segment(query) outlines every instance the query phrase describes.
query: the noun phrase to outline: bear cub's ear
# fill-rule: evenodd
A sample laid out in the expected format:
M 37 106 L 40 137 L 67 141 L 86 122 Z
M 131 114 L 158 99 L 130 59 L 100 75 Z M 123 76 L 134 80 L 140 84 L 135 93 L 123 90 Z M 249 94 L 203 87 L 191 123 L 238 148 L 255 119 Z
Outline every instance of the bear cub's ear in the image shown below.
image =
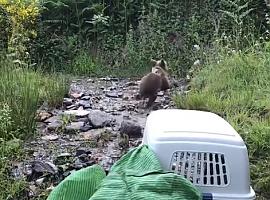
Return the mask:
M 155 66 L 157 63 L 157 61 L 153 59 L 151 59 L 150 62 L 152 66 Z

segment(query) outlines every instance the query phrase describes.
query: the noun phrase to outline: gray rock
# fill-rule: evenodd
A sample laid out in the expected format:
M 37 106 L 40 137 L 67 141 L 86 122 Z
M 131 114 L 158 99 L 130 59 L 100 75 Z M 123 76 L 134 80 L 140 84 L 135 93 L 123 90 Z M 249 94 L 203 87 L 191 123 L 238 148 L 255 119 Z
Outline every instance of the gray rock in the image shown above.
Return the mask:
M 93 127 L 94 128 L 103 128 L 103 127 L 112 125 L 113 121 L 113 119 L 106 113 L 99 110 L 92 110 L 88 116 L 90 123 Z
M 92 153 L 90 149 L 85 148 L 81 147 L 82 148 L 78 148 L 76 151 L 76 157 L 78 157 L 84 154 L 86 154 L 87 155 Z
M 68 110 L 75 109 L 77 106 L 73 104 L 74 105 L 71 105 L 66 107 Z
M 123 96 L 123 92 L 118 92 L 118 97 L 122 98 Z
M 48 162 L 40 161 L 36 160 L 38 161 L 33 161 L 32 164 L 32 170 L 33 168 L 32 174 L 33 176 L 33 172 L 34 173 L 38 174 L 43 175 L 48 173 L 54 175 L 58 173 L 58 169 L 53 163 L 46 161 Z
M 86 101 L 90 100 L 91 97 L 88 95 L 86 96 L 84 96 L 80 99 L 82 100 L 86 100 Z
M 88 79 L 87 82 L 93 83 L 96 82 L 92 79 Z
M 116 90 L 116 87 L 114 86 L 112 86 L 107 89 L 109 90 Z
M 123 121 L 121 124 L 120 130 L 120 134 L 122 135 L 126 134 L 127 135 L 131 138 L 138 138 L 142 137 L 142 127 L 134 122 L 130 121 Z
M 62 121 L 61 120 L 61 119 L 59 115 L 55 116 L 49 118 L 45 120 L 45 123 L 49 123 Z
M 71 115 L 75 115 L 77 117 L 84 117 L 90 114 L 90 111 L 82 109 L 84 108 L 82 107 L 78 108 L 80 109 L 74 110 L 69 110 L 64 112 L 64 114 Z
M 82 92 L 78 93 L 72 93 L 71 92 L 70 97 L 76 99 L 80 98 L 85 94 Z
M 50 123 L 47 125 L 47 129 L 50 131 L 54 131 L 60 128 L 63 124 L 64 123 L 60 121 L 57 121 Z
M 71 122 L 70 124 L 65 127 L 65 133 L 70 134 L 74 134 L 80 131 L 83 126 L 84 126 L 84 122 Z
M 119 98 L 123 97 L 123 93 L 121 92 L 107 92 L 106 95 L 107 97 L 114 98 Z
M 43 183 L 45 179 L 44 177 L 42 178 L 40 178 L 35 181 L 36 185 L 41 186 Z
M 91 130 L 88 130 L 90 131 L 80 133 L 79 136 L 84 140 L 88 140 L 96 142 L 98 142 L 98 140 L 99 140 L 101 136 L 104 131 L 103 129 L 95 129 Z
M 164 92 L 163 91 L 159 91 L 161 92 L 158 92 L 157 96 L 164 96 Z
M 86 108 L 91 108 L 91 105 L 89 101 L 85 100 L 80 100 L 78 103 L 79 106 L 83 106 L 83 108 L 88 109 Z
M 118 98 L 119 97 L 117 93 L 118 92 L 107 92 L 106 95 L 107 97 L 114 98 Z
M 65 106 L 69 106 L 72 105 L 73 101 L 73 99 L 69 98 L 65 98 L 63 99 L 63 103 Z
M 85 125 L 79 129 L 81 130 L 80 131 L 84 132 L 88 131 L 93 128 L 91 125 Z
M 78 170 L 82 168 L 88 166 L 84 163 L 80 161 L 82 160 L 79 159 L 76 159 L 73 165 L 74 168 Z
M 67 158 L 73 156 L 71 154 L 66 152 L 67 153 L 61 153 L 61 154 L 56 157 L 58 158 Z
M 127 87 L 133 86 L 137 86 L 139 84 L 135 82 L 130 81 L 132 82 L 128 82 L 124 85 Z
M 85 117 L 77 118 L 73 121 L 78 122 L 82 122 L 86 123 L 90 121 L 89 120 L 87 116 Z
M 53 141 L 58 140 L 59 136 L 55 134 L 50 134 L 52 135 L 48 135 L 41 137 L 42 140 Z
M 48 112 L 44 111 L 39 111 L 41 112 L 38 112 L 37 116 L 37 120 L 38 122 L 42 122 L 46 120 L 52 116 L 52 114 Z

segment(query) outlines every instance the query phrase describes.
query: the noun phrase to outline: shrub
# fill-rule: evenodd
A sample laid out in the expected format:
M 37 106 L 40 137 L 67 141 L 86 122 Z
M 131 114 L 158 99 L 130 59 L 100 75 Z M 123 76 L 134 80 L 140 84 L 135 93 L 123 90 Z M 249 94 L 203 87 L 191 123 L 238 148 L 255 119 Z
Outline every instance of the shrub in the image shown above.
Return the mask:
M 39 1 L 37 0 L 30 1 L 26 0 L 0 0 L 0 4 L 10 17 L 11 25 L 11 34 L 9 38 L 8 45 L 8 49 L 11 57 L 15 60 L 19 59 L 20 63 L 24 63 L 25 59 L 29 59 L 29 52 L 27 52 L 27 45 L 30 39 L 36 37 L 36 24 L 39 14 Z

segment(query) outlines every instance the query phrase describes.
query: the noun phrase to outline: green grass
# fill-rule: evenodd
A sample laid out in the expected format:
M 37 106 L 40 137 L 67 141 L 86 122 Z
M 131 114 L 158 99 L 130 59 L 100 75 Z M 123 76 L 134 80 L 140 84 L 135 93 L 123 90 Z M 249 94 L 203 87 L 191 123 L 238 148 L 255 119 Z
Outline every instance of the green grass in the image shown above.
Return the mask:
M 8 106 L 11 111 L 11 118 L 14 122 L 14 127 L 10 128 L 17 131 L 16 137 L 24 138 L 32 134 L 35 127 L 35 120 L 36 112 L 39 106 L 45 101 L 51 106 L 55 106 L 60 104 L 62 99 L 64 95 L 67 91 L 67 87 L 65 83 L 65 80 L 62 76 L 54 74 L 47 75 L 42 73 L 38 71 L 34 71 L 26 68 L 19 68 L 14 64 L 11 61 L 2 59 L 0 62 L 0 89 L 1 93 L 0 98 L 0 104 Z
M 21 68 L 12 63 L 10 60 L 4 59 L 0 59 L 0 89 L 1 93 L 0 98 L 0 192 L 0 199 L 15 199 L 21 196 L 25 188 L 24 180 L 14 180 L 9 175 L 12 161 L 19 161 L 23 159 L 24 155 L 20 148 L 21 141 L 17 139 L 25 139 L 31 137 L 35 134 L 35 129 L 36 121 L 35 121 L 37 109 L 45 102 L 50 106 L 54 107 L 60 105 L 64 96 L 67 92 L 67 88 L 66 79 L 60 75 L 54 74 L 46 74 L 26 68 Z
M 177 107 L 184 109 L 194 109 L 214 112 L 220 115 L 230 122 L 233 127 L 241 134 L 248 148 L 250 159 L 252 184 L 256 191 L 266 199 L 270 198 L 270 194 L 269 190 L 270 186 L 270 91 L 270 53 L 267 46 L 263 51 L 255 51 L 247 53 L 239 53 L 229 56 L 224 56 L 219 63 L 209 63 L 201 70 L 195 74 L 191 84 L 191 91 L 184 96 L 176 95 L 174 99 Z
M 140 77 L 152 70 L 151 69 L 151 67 L 149 63 L 150 59 L 146 61 L 141 60 L 135 57 L 138 57 L 138 55 L 134 55 L 134 58 L 132 63 L 122 63 L 114 64 L 114 66 L 109 66 L 103 62 L 98 59 L 93 59 L 90 54 L 84 51 L 81 51 L 67 67 L 66 71 L 64 72 L 74 75 L 84 76 L 91 77 L 105 77 L 105 76 L 122 78 L 133 77 Z M 114 58 L 110 58 L 108 59 L 112 59 Z

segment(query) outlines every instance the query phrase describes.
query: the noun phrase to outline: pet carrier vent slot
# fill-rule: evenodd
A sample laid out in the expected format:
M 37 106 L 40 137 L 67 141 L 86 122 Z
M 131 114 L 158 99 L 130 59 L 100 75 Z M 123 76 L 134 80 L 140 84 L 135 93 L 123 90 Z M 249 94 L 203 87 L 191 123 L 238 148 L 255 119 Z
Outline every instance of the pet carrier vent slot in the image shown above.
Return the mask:
M 217 153 L 199 152 L 195 152 L 179 151 L 174 153 L 171 160 L 170 169 L 176 173 L 182 175 L 196 185 L 207 186 L 225 186 L 229 184 L 229 180 L 228 167 L 226 166 L 226 162 L 224 154 Z

